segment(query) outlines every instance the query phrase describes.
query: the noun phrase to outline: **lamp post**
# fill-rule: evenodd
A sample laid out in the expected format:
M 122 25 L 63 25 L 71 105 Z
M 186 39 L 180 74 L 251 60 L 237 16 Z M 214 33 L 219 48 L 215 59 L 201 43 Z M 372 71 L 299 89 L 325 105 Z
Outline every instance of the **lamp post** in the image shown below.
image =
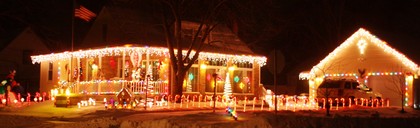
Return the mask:
M 145 91 L 146 89 L 145 96 L 145 100 L 144 104 L 145 102 L 144 108 L 146 111 L 147 105 L 147 98 L 148 90 L 148 86 L 149 76 L 151 75 L 146 75 L 146 87 Z
M 214 100 L 213 109 L 213 113 L 215 113 L 216 103 L 216 82 L 218 74 L 214 73 L 212 75 L 214 78 L 214 89 L 213 102 Z

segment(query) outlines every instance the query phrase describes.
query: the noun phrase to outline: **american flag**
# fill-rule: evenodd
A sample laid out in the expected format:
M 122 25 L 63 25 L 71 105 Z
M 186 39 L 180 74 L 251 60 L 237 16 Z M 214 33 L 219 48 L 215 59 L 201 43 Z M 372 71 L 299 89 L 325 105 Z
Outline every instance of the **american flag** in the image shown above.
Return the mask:
M 94 18 L 95 16 L 96 18 L 96 14 L 92 12 L 83 6 L 79 6 L 79 8 L 75 8 L 75 13 L 74 11 L 75 17 L 76 17 L 80 18 L 85 21 L 88 22 Z

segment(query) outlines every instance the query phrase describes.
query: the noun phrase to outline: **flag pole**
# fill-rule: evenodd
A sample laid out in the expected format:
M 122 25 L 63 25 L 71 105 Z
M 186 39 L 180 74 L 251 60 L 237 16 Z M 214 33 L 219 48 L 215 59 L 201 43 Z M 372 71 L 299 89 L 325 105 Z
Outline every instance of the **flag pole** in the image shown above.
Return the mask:
M 71 33 L 71 52 L 73 52 L 74 42 L 74 22 L 75 10 L 75 6 L 76 2 L 75 1 L 77 0 L 71 0 L 73 1 L 72 8 L 72 23 L 71 26 L 72 26 L 71 30 L 72 28 Z
M 72 16 L 71 23 L 71 51 L 70 66 L 70 74 L 68 75 L 69 81 L 69 82 L 73 82 L 72 77 L 73 74 L 74 76 L 73 72 L 74 74 L 73 67 L 73 53 L 72 53 L 74 49 L 73 50 L 74 46 L 74 24 L 75 8 L 76 0 L 72 0 L 73 4 L 72 2 L 72 14 L 71 18 Z

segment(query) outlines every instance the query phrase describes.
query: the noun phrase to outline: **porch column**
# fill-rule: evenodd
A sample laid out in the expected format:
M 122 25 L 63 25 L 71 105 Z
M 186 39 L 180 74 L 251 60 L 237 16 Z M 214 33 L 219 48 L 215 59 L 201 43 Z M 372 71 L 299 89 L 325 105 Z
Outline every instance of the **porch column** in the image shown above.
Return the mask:
M 150 52 L 148 48 L 146 51 L 146 79 L 148 79 L 147 75 L 148 75 L 152 74 L 150 72 L 152 71 L 149 70 L 150 56 Z
M 102 56 L 99 56 L 98 59 L 98 66 L 100 70 L 102 67 Z
M 260 69 L 259 65 L 258 65 L 256 60 L 255 59 L 252 63 L 252 76 L 251 81 L 252 79 L 251 84 L 252 85 L 251 92 L 252 92 L 254 96 L 259 98 L 260 94 L 261 96 L 262 91 L 261 91 L 262 89 L 261 84 L 259 82 L 259 78 L 256 78 L 260 76 L 259 73 L 260 72 L 259 69 Z
M 102 56 L 98 56 L 98 67 L 100 71 L 98 72 L 99 76 L 99 81 L 100 80 L 98 83 L 98 95 L 100 95 L 101 91 L 101 87 L 102 79 L 100 77 L 103 77 L 101 76 L 102 68 Z
M 78 70 L 77 74 L 78 72 L 77 77 L 77 82 L 81 81 L 80 80 L 80 58 L 77 58 L 76 64 L 77 62 L 76 66 L 77 64 L 77 72 Z
M 88 77 L 89 79 L 88 73 L 89 75 L 89 69 L 88 71 L 89 67 L 88 69 L 89 61 L 89 59 L 87 58 L 85 58 L 86 63 L 85 66 L 85 81 L 89 81 L 89 80 Z
M 412 75 L 408 76 L 406 76 L 406 90 L 407 88 L 406 92 L 407 90 L 406 94 L 403 95 L 405 95 L 407 99 L 406 102 L 406 106 L 411 106 L 411 108 L 414 104 L 413 105 L 414 101 L 413 88 L 413 84 L 414 76 Z
M 122 77 L 123 81 L 122 84 L 122 88 L 126 87 L 125 86 L 125 81 L 124 83 L 125 77 L 125 62 L 126 64 L 125 60 L 126 52 L 124 49 L 123 53 L 122 62 L 122 70 L 123 68 L 122 73 Z

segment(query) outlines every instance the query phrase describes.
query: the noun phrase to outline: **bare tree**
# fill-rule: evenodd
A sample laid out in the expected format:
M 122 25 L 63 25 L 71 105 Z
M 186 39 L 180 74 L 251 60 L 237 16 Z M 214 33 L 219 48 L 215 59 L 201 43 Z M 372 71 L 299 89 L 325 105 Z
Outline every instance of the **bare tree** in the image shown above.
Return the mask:
M 162 0 L 162 19 L 164 31 L 165 33 L 167 46 L 169 50 L 170 58 L 172 67 L 174 74 L 173 91 L 172 89 L 173 95 L 182 95 L 182 84 L 188 70 L 194 63 L 198 59 L 199 55 L 203 48 L 211 31 L 215 28 L 218 23 L 217 16 L 221 11 L 221 7 L 225 2 L 224 0 L 220 1 L 205 1 L 183 0 Z M 182 21 L 192 17 L 186 12 L 197 12 L 203 14 L 198 14 L 199 18 L 198 26 L 195 30 L 192 36 L 192 41 L 186 41 L 183 37 L 183 28 Z M 186 49 L 187 53 L 183 55 L 181 51 Z M 197 7 L 200 7 L 201 10 L 198 10 Z M 195 10 L 191 9 L 195 7 Z M 182 47 L 187 46 L 189 47 Z
M 392 76 L 386 76 L 384 77 L 385 81 L 389 82 L 392 85 L 390 86 L 385 86 L 385 88 L 394 93 L 399 95 L 401 99 L 401 108 L 400 112 L 403 113 L 405 113 L 404 107 L 405 95 L 406 90 L 405 89 L 405 76 L 403 75 L 396 75 Z
M 315 74 L 315 78 L 323 77 L 323 84 L 325 85 L 324 89 L 320 89 L 318 88 L 322 85 L 320 84 L 317 88 L 316 86 L 317 92 L 316 90 L 317 95 L 321 95 L 316 97 L 321 97 L 325 98 L 325 101 L 323 101 L 323 103 L 326 102 L 325 105 L 326 112 L 326 116 L 330 116 L 330 111 L 331 105 L 327 102 L 329 102 L 328 99 L 330 98 L 333 91 L 333 90 L 330 89 L 332 85 L 333 84 L 329 82 L 325 82 L 327 81 L 327 77 L 324 75 L 331 73 L 336 73 L 342 70 L 340 68 L 341 66 L 341 60 L 339 59 L 338 61 L 327 63 L 317 66 L 316 66 L 312 69 Z M 336 80 L 337 79 L 341 79 L 345 77 L 341 76 L 337 76 Z

